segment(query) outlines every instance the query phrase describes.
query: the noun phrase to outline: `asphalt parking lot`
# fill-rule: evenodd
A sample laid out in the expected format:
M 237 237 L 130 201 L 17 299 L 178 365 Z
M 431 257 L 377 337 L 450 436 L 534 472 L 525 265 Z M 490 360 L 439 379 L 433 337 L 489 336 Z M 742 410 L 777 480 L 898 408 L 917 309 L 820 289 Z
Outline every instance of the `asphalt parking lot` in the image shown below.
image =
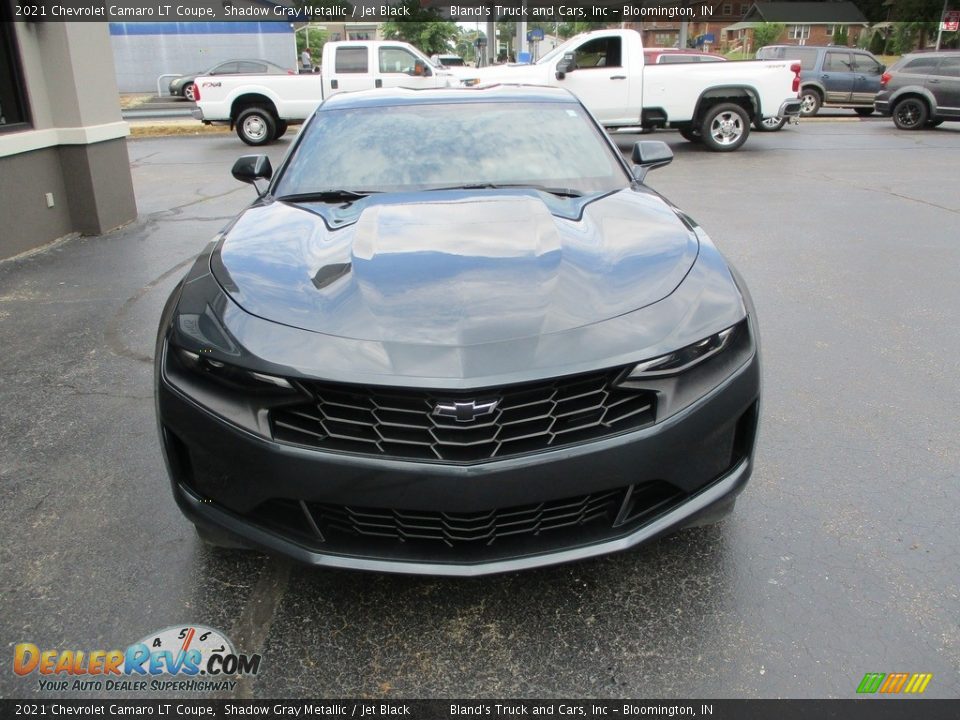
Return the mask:
M 121 648 L 167 625 L 198 623 L 222 629 L 240 650 L 265 656 L 261 674 L 240 684 L 236 694 L 248 697 L 852 697 L 865 672 L 932 672 L 927 697 L 960 697 L 960 520 L 960 322 L 960 191 L 960 122 L 920 133 L 898 132 L 888 120 L 807 123 L 772 134 L 754 133 L 739 153 L 710 154 L 667 132 L 644 137 L 667 140 L 677 154 L 673 164 L 648 176 L 649 183 L 698 220 L 748 280 L 761 318 L 765 381 L 757 469 L 733 516 L 719 526 L 686 531 L 629 553 L 552 569 L 470 580 L 375 575 L 305 568 L 252 553 L 213 553 L 202 547 L 172 501 L 156 437 L 152 395 L 152 344 L 161 306 L 193 256 L 255 194 L 228 174 L 234 158 L 249 151 L 232 135 L 131 140 L 129 149 L 140 214 L 136 223 L 104 236 L 74 239 L 27 258 L 0 263 L 0 582 L 3 589 L 0 638 L 51 648 Z M 0 697 L 39 696 L 36 678 L 20 679 L 8 670 L 0 673 Z M 276 162 L 290 143 L 286 138 L 268 151 Z

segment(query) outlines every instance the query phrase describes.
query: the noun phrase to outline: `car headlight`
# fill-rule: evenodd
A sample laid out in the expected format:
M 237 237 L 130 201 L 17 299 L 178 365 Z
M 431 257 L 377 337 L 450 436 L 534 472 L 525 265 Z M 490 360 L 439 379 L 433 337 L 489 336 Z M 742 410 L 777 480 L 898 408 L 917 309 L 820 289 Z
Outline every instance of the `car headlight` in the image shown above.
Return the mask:
M 731 345 L 740 326 L 734 325 L 704 339 L 675 351 L 657 357 L 642 361 L 636 365 L 632 369 L 624 379 L 628 381 L 642 379 L 666 377 L 682 373 L 721 352 Z
M 170 347 L 180 367 L 221 384 L 239 390 L 248 390 L 256 392 L 298 391 L 289 381 L 283 378 L 237 367 L 186 349 Z

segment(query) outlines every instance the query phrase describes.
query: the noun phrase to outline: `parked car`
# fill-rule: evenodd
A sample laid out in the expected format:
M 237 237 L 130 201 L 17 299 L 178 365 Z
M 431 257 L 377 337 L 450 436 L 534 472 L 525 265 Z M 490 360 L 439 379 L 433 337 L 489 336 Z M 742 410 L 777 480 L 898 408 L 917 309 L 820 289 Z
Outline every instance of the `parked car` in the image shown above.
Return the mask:
M 755 56 L 759 59 L 776 59 L 799 60 L 801 64 L 801 117 L 815 116 L 821 107 L 852 108 L 858 115 L 866 117 L 874 112 L 874 97 L 880 89 L 880 78 L 886 67 L 868 51 L 836 46 L 808 46 L 775 45 L 762 47 Z
M 656 48 L 644 47 L 644 61 L 646 65 L 661 64 L 671 64 L 701 62 L 708 62 L 727 61 L 726 57 L 719 54 L 690 49 L 666 48 Z
M 936 127 L 946 120 L 960 120 L 960 51 L 947 51 L 905 55 L 881 77 L 881 90 L 875 98 L 875 108 L 885 116 L 891 116 L 897 128 L 908 130 Z
M 275 174 L 266 155 L 243 156 L 232 168 L 237 180 L 264 184 L 258 199 L 224 228 L 174 289 L 162 313 L 156 348 L 156 402 L 161 440 L 176 502 L 210 545 L 256 547 L 316 565 L 406 573 L 481 575 L 566 562 L 626 549 L 680 528 L 712 522 L 729 512 L 752 472 L 760 392 L 757 320 L 746 286 L 695 221 L 642 183 L 647 172 L 672 161 L 670 147 L 652 140 L 634 145 L 632 168 L 579 100 L 564 89 L 522 86 L 469 89 L 384 89 L 332 95 L 313 113 Z
M 168 88 L 170 96 L 179 96 L 195 102 L 195 81 L 197 77 L 208 76 L 246 74 L 257 74 L 292 75 L 296 73 L 292 70 L 264 60 L 250 59 L 252 60 L 230 60 L 222 62 L 205 71 L 186 74 L 173 79 L 169 84 Z

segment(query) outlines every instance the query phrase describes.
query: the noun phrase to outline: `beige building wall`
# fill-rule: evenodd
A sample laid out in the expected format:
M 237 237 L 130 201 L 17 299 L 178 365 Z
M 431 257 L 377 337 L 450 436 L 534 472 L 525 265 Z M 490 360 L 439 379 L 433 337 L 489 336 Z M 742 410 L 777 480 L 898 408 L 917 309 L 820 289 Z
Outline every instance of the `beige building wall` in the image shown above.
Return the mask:
M 136 211 L 126 144 L 128 126 L 121 118 L 107 23 L 16 23 L 12 26 L 30 122 L 0 130 L 0 258 L 9 257 L 42 245 L 70 233 L 99 234 L 134 220 Z

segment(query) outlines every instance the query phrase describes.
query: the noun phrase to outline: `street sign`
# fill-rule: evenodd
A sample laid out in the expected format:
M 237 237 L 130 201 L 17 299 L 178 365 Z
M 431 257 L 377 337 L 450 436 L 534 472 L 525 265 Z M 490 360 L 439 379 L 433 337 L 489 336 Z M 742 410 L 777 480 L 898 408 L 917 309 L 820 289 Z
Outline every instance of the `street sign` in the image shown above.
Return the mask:
M 946 32 L 956 32 L 960 27 L 960 11 L 949 11 L 943 14 L 941 29 Z
M 533 41 L 538 42 L 544 40 L 544 33 L 543 29 L 539 28 L 532 28 L 527 34 L 527 41 Z

